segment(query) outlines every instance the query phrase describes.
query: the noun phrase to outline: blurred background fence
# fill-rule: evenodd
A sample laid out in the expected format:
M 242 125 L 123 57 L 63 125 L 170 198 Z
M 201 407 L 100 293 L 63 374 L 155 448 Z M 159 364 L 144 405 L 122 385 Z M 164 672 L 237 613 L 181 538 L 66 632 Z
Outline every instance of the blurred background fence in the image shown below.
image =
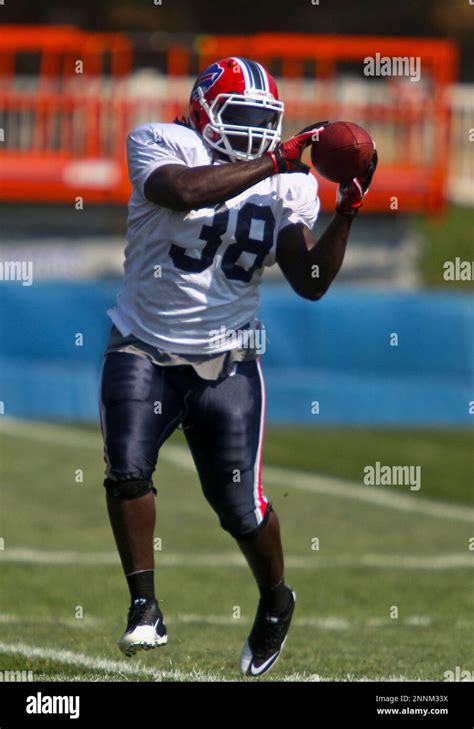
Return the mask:
M 0 124 L 4 134 L 0 180 L 6 200 L 69 201 L 73 195 L 87 195 L 89 201 L 124 203 L 129 195 L 123 144 L 126 132 L 143 121 L 154 119 L 169 121 L 185 112 L 194 68 L 203 68 L 217 58 L 238 54 L 258 59 L 278 77 L 286 107 L 284 132 L 288 135 L 318 119 L 350 119 L 370 129 L 383 160 L 367 208 L 386 212 L 394 203 L 406 213 L 420 211 L 435 213 L 443 209 L 447 187 L 454 196 L 464 194 L 470 203 L 474 202 L 472 186 L 468 184 L 461 137 L 457 132 L 473 109 L 467 97 L 458 91 L 453 102 L 453 85 L 457 75 L 457 47 L 448 40 L 406 39 L 279 34 L 263 34 L 251 36 L 205 37 L 194 50 L 171 43 L 166 53 L 166 73 L 132 71 L 133 49 L 123 34 L 87 33 L 66 27 L 29 28 L 12 26 L 0 42 Z M 407 58 L 405 76 L 395 73 L 390 76 L 372 75 L 366 59 Z M 331 205 L 334 193 L 332 184 L 320 179 L 323 205 Z M 454 150 L 454 173 L 458 183 L 449 186 L 448 168 L 449 150 Z M 462 117 L 451 124 L 452 116 Z M 29 67 L 30 73 L 18 72 Z

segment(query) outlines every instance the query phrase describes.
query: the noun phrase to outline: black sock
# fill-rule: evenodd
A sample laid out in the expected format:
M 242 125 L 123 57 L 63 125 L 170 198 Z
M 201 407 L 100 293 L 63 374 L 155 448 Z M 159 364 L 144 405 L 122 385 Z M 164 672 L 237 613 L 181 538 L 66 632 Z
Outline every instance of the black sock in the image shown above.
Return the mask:
M 155 599 L 154 580 L 154 569 L 146 570 L 139 571 L 126 575 L 127 582 L 129 587 L 132 603 L 139 598 Z
M 281 613 L 285 611 L 289 604 L 289 591 L 283 579 L 278 585 L 271 587 L 263 587 L 259 586 L 260 594 L 265 610 L 275 613 Z

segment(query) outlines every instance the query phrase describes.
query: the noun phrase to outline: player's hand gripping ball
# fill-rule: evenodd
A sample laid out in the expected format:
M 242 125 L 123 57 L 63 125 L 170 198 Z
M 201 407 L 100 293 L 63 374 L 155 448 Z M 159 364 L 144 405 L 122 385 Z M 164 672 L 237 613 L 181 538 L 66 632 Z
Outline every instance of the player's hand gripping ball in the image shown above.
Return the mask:
M 274 166 L 274 174 L 282 173 L 301 172 L 308 174 L 310 169 L 306 164 L 302 163 L 301 157 L 305 149 L 319 139 L 329 122 L 324 121 L 317 122 L 303 129 L 298 133 L 284 142 L 279 144 L 273 152 L 266 152 L 272 159 Z
M 340 184 L 338 188 L 336 200 L 336 211 L 343 215 L 350 216 L 354 216 L 362 205 L 364 197 L 367 193 L 377 165 L 378 159 L 377 151 L 374 149 L 371 163 L 365 174 L 354 178 L 347 183 Z
M 354 216 L 362 205 L 376 169 L 378 158 L 374 142 L 370 136 L 362 127 L 350 122 L 339 121 L 327 125 L 324 130 L 324 134 L 320 140 L 313 142 L 311 150 L 311 156 L 314 167 L 322 176 L 334 182 L 340 182 L 337 194 L 336 205 L 336 210 L 343 215 Z

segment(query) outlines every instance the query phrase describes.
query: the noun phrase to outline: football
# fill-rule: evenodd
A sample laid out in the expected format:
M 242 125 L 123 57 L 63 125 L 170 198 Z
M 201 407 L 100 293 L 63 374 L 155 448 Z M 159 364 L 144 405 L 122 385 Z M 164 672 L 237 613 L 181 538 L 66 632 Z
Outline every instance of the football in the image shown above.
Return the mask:
M 344 183 L 365 173 L 371 162 L 375 146 L 373 139 L 363 128 L 354 123 L 346 121 L 336 121 L 326 126 L 318 141 L 313 142 L 311 149 L 311 159 L 316 171 L 328 180 L 338 183 Z

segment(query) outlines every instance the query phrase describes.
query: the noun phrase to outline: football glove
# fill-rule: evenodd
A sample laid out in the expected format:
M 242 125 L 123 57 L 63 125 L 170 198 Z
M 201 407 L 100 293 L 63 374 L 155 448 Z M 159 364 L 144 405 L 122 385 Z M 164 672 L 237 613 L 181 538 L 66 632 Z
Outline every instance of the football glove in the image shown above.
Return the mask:
M 350 182 L 339 185 L 336 200 L 336 211 L 342 215 L 351 216 L 356 215 L 363 202 L 364 197 L 367 193 L 377 166 L 378 158 L 377 151 L 374 150 L 372 161 L 367 171 L 364 175 L 354 178 Z
M 286 142 L 278 144 L 275 150 L 265 153 L 272 158 L 274 166 L 274 174 L 282 173 L 301 172 L 308 174 L 310 167 L 300 161 L 304 149 L 318 139 L 320 134 L 324 133 L 324 127 L 328 125 L 328 121 L 317 122 L 307 127 L 306 127 L 297 134 L 288 139 Z

